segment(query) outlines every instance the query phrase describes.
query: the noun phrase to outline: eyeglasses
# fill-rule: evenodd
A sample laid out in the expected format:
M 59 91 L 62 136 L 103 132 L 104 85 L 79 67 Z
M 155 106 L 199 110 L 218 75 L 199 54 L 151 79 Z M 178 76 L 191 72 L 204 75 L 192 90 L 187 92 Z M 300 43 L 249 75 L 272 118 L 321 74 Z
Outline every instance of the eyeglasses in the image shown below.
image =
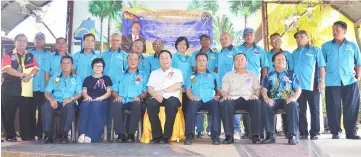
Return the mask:
M 98 68 L 103 68 L 103 66 L 98 66 L 96 65 L 93 67 Z
M 271 40 L 272 43 L 279 42 L 281 42 L 281 40 L 279 39 L 275 40 Z

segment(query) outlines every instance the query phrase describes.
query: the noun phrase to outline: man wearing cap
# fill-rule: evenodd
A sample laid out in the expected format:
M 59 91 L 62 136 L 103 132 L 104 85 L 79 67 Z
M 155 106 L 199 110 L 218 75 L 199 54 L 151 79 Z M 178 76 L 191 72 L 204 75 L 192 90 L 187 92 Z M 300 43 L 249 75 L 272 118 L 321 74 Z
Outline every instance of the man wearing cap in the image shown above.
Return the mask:
M 252 71 L 259 77 L 261 78 L 260 80 L 262 81 L 264 77 L 265 77 L 267 73 L 267 69 L 269 66 L 269 64 L 266 53 L 263 48 L 255 44 L 255 34 L 253 29 L 251 28 L 246 28 L 243 32 L 243 38 L 245 41 L 243 44 L 237 47 L 238 50 L 237 53 L 243 53 L 247 56 L 248 62 L 247 66 L 247 70 Z M 248 115 L 244 115 L 243 117 L 243 121 L 245 128 L 245 132 L 244 136 L 242 136 L 243 139 L 247 138 L 248 134 Z
M 195 61 L 196 63 L 196 56 L 198 53 L 202 53 L 207 54 L 208 58 L 208 63 L 207 70 L 210 72 L 218 72 L 217 66 L 218 58 L 217 52 L 212 51 L 211 47 L 210 49 L 211 42 L 210 37 L 206 34 L 202 34 L 204 35 L 201 35 L 199 39 L 200 39 L 201 49 L 199 50 L 194 51 L 192 55 L 192 59 L 191 64 L 193 72 L 197 71 Z M 204 129 L 204 115 L 197 115 L 196 121 L 196 125 L 197 131 L 196 129 L 197 135 L 197 137 L 201 137 Z M 210 135 L 211 132 L 210 127 L 211 123 L 211 119 L 209 116 L 207 119 L 208 121 L 206 130 L 208 135 Z
M 326 88 L 326 106 L 328 122 L 332 135 L 332 139 L 340 139 L 339 132 L 341 132 L 340 122 L 341 112 L 341 103 L 342 101 L 343 122 L 346 133 L 346 139 L 360 139 L 360 136 L 356 136 L 356 126 L 358 115 L 360 99 L 359 88 L 359 81 L 361 77 L 361 67 L 360 50 L 357 44 L 346 39 L 345 37 L 347 29 L 347 24 L 342 21 L 336 21 L 332 27 L 334 39 L 323 44 L 322 47 L 322 51 L 326 61 L 326 78 L 325 82 Z
M 46 85 L 45 78 L 45 65 L 48 57 L 50 53 L 46 50 L 45 49 L 45 35 L 40 32 L 35 35 L 34 44 L 34 48 L 28 50 L 29 53 L 32 53 L 38 63 L 39 71 L 33 78 L 33 103 L 29 104 L 30 105 L 34 105 L 34 109 L 32 114 L 33 114 L 30 125 L 30 126 L 34 129 L 30 130 L 35 132 L 32 132 L 33 136 L 37 135 L 39 141 L 40 140 L 42 139 L 42 131 L 41 114 L 41 110 L 40 112 L 41 107 L 44 103 L 44 93 Z M 38 121 L 36 124 L 36 106 L 38 109 Z
M 138 21 L 134 21 L 132 24 L 131 29 L 131 34 L 122 36 L 122 43 L 121 45 L 122 49 L 128 53 L 131 53 L 132 51 L 132 46 L 134 41 L 136 40 L 140 40 L 143 44 L 142 47 L 143 45 L 142 53 L 145 53 L 146 51 L 146 40 L 142 37 L 140 36 L 141 26 L 139 22 Z
M 300 139 L 308 139 L 308 135 L 310 132 L 310 140 L 317 140 L 319 135 L 320 127 L 319 111 L 320 103 L 320 96 L 325 87 L 324 83 L 325 75 L 325 63 L 324 58 L 320 49 L 319 48 L 309 44 L 307 32 L 303 30 L 299 30 L 294 34 L 294 38 L 296 39 L 298 47 L 292 54 L 294 63 L 294 70 L 300 80 L 302 91 L 301 95 L 298 100 L 300 110 L 299 119 L 299 123 Z M 306 114 L 307 108 L 307 104 L 309 104 L 310 111 L 311 117 L 311 131 L 308 130 L 308 126 Z
M 159 55 L 160 51 L 164 49 L 164 47 L 163 43 L 161 39 L 156 39 L 152 44 L 154 52 L 154 55 L 152 55 L 146 58 L 146 63 L 149 68 L 150 71 L 148 73 L 150 74 L 151 72 L 160 68 L 159 57 Z

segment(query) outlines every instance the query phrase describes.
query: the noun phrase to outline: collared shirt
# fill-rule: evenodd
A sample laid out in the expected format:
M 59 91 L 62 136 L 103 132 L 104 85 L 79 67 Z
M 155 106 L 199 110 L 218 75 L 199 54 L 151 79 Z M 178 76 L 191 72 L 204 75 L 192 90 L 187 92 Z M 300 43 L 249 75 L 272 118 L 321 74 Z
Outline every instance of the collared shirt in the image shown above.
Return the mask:
M 220 90 L 227 92 L 232 98 L 233 99 L 237 99 L 241 97 L 242 97 L 246 100 L 250 99 L 253 94 L 254 96 L 255 91 L 260 88 L 260 83 L 259 78 L 254 72 L 250 71 L 247 70 L 246 73 L 238 73 L 237 71 L 233 71 L 226 73 L 226 74 L 222 80 L 222 89 Z
M 207 52 L 202 52 L 201 50 L 195 51 L 193 52 L 192 57 L 192 67 L 195 67 L 196 65 L 196 56 L 199 52 L 204 53 L 206 53 L 208 56 L 208 63 L 207 68 L 210 72 L 214 72 L 214 69 L 218 67 L 218 54 L 210 49 L 209 48 Z
M 21 56 L 15 49 L 12 51 L 6 52 L 3 54 L 2 61 L 2 72 L 5 68 L 10 67 L 22 73 L 29 73 L 34 69 L 38 69 L 38 65 L 36 60 L 33 54 L 32 53 L 28 53 L 25 51 Z M 33 96 L 32 83 L 33 79 L 30 79 L 30 81 L 26 83 L 22 81 L 19 77 L 11 75 L 5 72 L 3 72 L 2 76 L 2 93 L 11 96 L 18 96 L 31 97 Z
M 293 95 L 297 88 L 300 88 L 300 83 L 298 79 L 297 74 L 291 71 L 288 71 L 284 70 L 283 72 L 279 74 L 278 72 L 274 71 L 268 74 L 265 78 L 262 83 L 262 88 L 266 88 L 268 90 L 267 93 L 268 97 L 272 99 L 287 99 L 291 97 Z
M 192 56 L 187 55 L 183 55 L 178 52 L 176 52 L 176 53 L 172 55 L 172 67 L 173 67 L 180 70 L 182 73 L 183 78 L 185 78 L 191 74 L 192 72 L 191 64 Z M 183 84 L 182 87 L 183 92 L 185 92 L 185 87 Z
M 294 66 L 293 63 L 293 59 L 292 55 L 289 51 L 283 50 L 281 49 L 279 53 L 281 53 L 285 54 L 287 60 L 287 64 L 286 69 L 289 70 L 293 70 Z M 275 70 L 272 60 L 272 58 L 275 54 L 273 50 L 272 48 L 272 50 L 266 53 L 268 61 L 269 66 L 268 69 L 268 74 Z
M 60 68 L 61 62 L 61 60 L 63 56 L 60 56 L 58 52 L 54 52 L 54 53 L 49 54 L 49 56 L 48 56 L 44 66 L 44 71 L 50 73 L 48 74 L 52 76 L 56 75 L 60 75 L 61 71 L 61 66 Z M 65 55 L 70 56 L 71 56 L 70 54 L 66 52 Z
M 226 48 L 222 48 L 220 52 L 218 54 L 218 75 L 220 80 L 223 80 L 224 75 L 228 72 L 233 70 L 233 58 L 236 53 L 237 55 L 237 49 L 231 45 L 230 46 Z
M 105 64 L 104 71 L 104 75 L 108 75 L 114 83 L 114 81 L 116 81 L 117 76 L 123 73 L 127 68 L 127 58 L 128 54 L 123 51 L 120 49 L 119 49 L 116 51 L 112 51 L 111 47 L 109 50 L 102 53 L 102 57 L 104 60 Z
M 153 71 L 159 69 L 160 67 L 159 59 L 157 54 L 153 54 L 155 55 L 152 55 L 146 58 L 146 64 L 148 65 L 149 69 L 149 74 Z
M 319 75 L 319 71 L 318 69 L 325 66 L 326 65 L 321 50 L 314 46 L 308 45 L 303 48 L 298 48 L 292 53 L 294 64 L 294 70 L 297 75 L 299 80 L 301 84 L 301 88 L 305 90 L 308 90 L 313 91 L 314 87 L 315 78 L 317 83 L 318 81 Z
M 204 103 L 209 101 L 213 99 L 213 97 L 216 94 L 215 87 L 220 88 L 219 80 L 216 73 L 212 72 L 208 72 L 210 71 L 208 70 L 203 74 L 196 72 L 192 75 L 187 77 L 185 81 L 186 88 L 187 88 L 191 89 L 193 95 L 196 96 L 201 99 Z
M 322 45 L 322 51 L 327 65 L 326 70 L 325 86 L 341 86 L 341 81 L 343 85 L 349 85 L 356 82 L 357 80 L 355 77 L 355 66 L 360 66 L 361 64 L 360 54 L 360 50 L 357 44 L 345 39 L 341 46 L 334 40 L 329 41 Z
M 245 44 L 245 43 L 237 47 L 237 53 L 242 53 L 246 55 L 247 59 L 247 70 L 255 72 L 258 77 L 261 75 L 261 66 L 262 68 L 266 67 L 269 67 L 269 64 L 268 59 L 266 55 L 266 53 L 263 48 L 259 47 L 259 46 L 254 44 L 252 47 L 248 48 Z
M 96 58 L 100 58 L 100 55 L 96 53 L 95 53 L 94 49 L 90 54 L 85 53 L 84 49 L 74 55 L 73 60 L 74 58 L 74 63 L 73 68 L 76 72 L 77 76 L 80 77 L 82 82 L 88 76 L 93 74 L 92 63 L 92 61 Z
M 134 42 L 136 40 L 140 38 L 139 34 L 138 36 L 135 36 L 133 33 L 132 35 L 132 41 Z
M 65 77 L 61 74 L 56 76 L 55 75 L 50 78 L 49 81 L 48 85 L 46 89 L 46 92 L 50 93 L 57 101 L 57 102 L 62 103 L 64 99 L 70 98 L 76 95 L 77 94 L 81 94 L 82 90 L 82 84 L 81 79 L 77 76 L 72 74 Z
M 143 55 L 142 53 L 139 59 L 139 63 L 138 67 L 139 71 L 141 71 L 145 73 L 147 75 L 149 75 L 149 70 L 150 72 L 149 68 L 149 64 L 147 62 L 147 58 L 143 56 Z
M 148 86 L 152 87 L 156 91 L 163 90 L 177 83 L 183 83 L 183 79 L 182 72 L 178 69 L 176 69 L 171 67 L 165 71 L 164 72 L 161 68 L 152 72 L 149 77 L 149 79 L 147 85 Z M 178 98 L 179 100 L 180 92 L 178 89 L 177 91 L 168 93 L 164 93 L 163 96 L 166 100 L 167 99 L 172 96 Z
M 133 99 L 145 92 L 147 92 L 147 89 L 146 84 L 148 80 L 146 73 L 138 70 L 136 72 L 130 73 L 127 69 L 123 74 L 118 77 L 115 83 L 112 88 L 113 91 L 117 92 L 120 97 L 122 97 L 122 102 L 123 104 L 131 102 Z
M 46 87 L 45 78 L 45 66 L 48 59 L 47 59 L 50 54 L 49 52 L 44 49 L 42 52 L 38 52 L 35 48 L 31 49 L 30 49 L 26 52 L 32 53 L 36 60 L 38 65 L 39 69 L 38 73 L 33 77 L 33 91 L 37 91 L 44 92 Z

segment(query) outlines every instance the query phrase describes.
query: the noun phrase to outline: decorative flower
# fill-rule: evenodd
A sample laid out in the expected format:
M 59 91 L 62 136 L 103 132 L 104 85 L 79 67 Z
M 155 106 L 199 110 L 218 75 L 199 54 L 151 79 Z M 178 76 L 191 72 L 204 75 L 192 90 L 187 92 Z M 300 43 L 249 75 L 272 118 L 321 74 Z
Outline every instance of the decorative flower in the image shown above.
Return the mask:
M 106 82 L 102 79 L 99 79 L 96 83 L 94 87 L 95 90 L 97 86 L 101 89 L 105 89 L 106 88 L 105 83 Z
M 192 83 L 195 83 L 196 82 L 196 78 L 193 74 L 191 77 Z
M 140 75 L 139 74 L 136 78 L 136 84 L 140 84 L 140 83 L 142 79 Z
M 285 75 L 282 80 L 283 81 L 287 82 L 290 81 L 288 77 Z
M 174 72 L 172 71 L 168 73 L 168 76 L 171 80 L 174 74 Z

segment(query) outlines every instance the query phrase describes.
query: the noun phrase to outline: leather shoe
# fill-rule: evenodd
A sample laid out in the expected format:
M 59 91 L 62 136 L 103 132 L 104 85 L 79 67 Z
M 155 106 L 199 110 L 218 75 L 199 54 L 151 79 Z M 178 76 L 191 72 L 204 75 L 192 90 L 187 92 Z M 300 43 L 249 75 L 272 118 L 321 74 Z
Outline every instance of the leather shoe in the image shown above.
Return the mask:
M 234 139 L 232 135 L 226 135 L 226 137 L 224 141 L 223 140 L 223 144 L 230 144 L 234 143 Z
M 135 138 L 134 134 L 128 134 L 126 141 L 126 143 L 135 143 Z
M 197 133 L 196 139 L 201 139 L 203 135 L 202 134 L 200 131 L 199 133 Z
M 316 135 L 311 135 L 310 139 L 313 140 L 318 140 L 318 136 Z
M 184 143 L 184 145 L 191 145 L 192 143 L 192 135 L 188 135 L 186 138 L 186 139 Z
M 260 143 L 265 144 L 269 144 L 277 142 L 276 141 L 274 137 L 273 133 L 267 133 L 266 138 L 267 139 L 262 140 L 262 142 Z
M 15 137 L 8 137 L 7 136 L 6 141 L 11 142 L 17 142 L 17 138 Z
M 216 137 L 212 139 L 212 144 L 215 145 L 220 145 L 221 143 L 219 137 Z
M 288 143 L 288 144 L 293 145 L 294 145 L 298 144 L 298 140 L 297 140 L 296 136 L 289 136 Z
M 117 137 L 116 143 L 123 143 L 127 141 L 127 138 L 125 134 L 124 133 L 120 133 L 119 135 L 118 133 L 118 139 Z
M 69 143 L 67 136 L 63 136 L 60 141 L 61 144 L 65 144 Z
M 300 140 L 307 140 L 308 138 L 308 136 L 306 135 L 300 135 Z
M 360 139 L 360 136 L 356 135 L 347 136 L 346 134 L 346 139 L 355 139 L 356 140 Z
M 53 143 L 54 142 L 52 138 L 48 136 L 46 136 L 39 142 L 42 144 Z
M 261 140 L 258 135 L 254 135 L 253 137 L 252 135 L 252 143 L 254 144 L 262 142 L 261 141 Z
M 167 138 L 162 138 L 159 143 L 162 144 L 168 144 L 169 143 L 169 139 Z
M 332 139 L 340 139 L 340 136 L 338 135 L 332 135 Z
M 160 137 L 156 137 L 158 138 L 153 138 L 150 142 L 150 143 L 155 144 L 156 143 L 160 143 Z

